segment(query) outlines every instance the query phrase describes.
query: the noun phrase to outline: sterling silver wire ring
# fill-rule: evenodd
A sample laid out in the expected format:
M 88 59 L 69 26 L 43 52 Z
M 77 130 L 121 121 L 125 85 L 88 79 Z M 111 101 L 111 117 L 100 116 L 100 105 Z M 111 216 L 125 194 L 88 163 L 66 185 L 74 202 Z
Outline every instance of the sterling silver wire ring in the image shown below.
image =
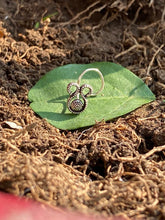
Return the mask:
M 77 81 L 77 83 L 72 82 L 67 85 L 67 92 L 69 93 L 69 97 L 67 100 L 67 106 L 70 112 L 71 112 L 74 114 L 79 114 L 85 110 L 87 106 L 88 103 L 86 98 L 92 96 L 97 96 L 104 88 L 104 78 L 100 70 L 96 68 L 89 68 L 82 72 Z M 101 86 L 99 90 L 97 92 L 93 93 L 93 89 L 90 85 L 86 84 L 84 84 L 80 86 L 81 80 L 81 79 L 85 73 L 89 72 L 90 71 L 94 71 L 98 73 L 101 79 Z M 88 90 L 88 91 L 85 95 L 84 92 L 83 92 L 86 87 Z M 75 87 L 75 91 L 71 91 L 71 87 Z M 81 96 L 81 100 L 80 98 Z

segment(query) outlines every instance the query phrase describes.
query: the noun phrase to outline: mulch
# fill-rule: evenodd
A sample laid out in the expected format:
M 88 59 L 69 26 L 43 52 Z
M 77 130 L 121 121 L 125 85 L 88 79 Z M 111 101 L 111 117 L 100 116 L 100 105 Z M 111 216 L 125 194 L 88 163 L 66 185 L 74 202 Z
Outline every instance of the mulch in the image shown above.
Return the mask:
M 126 1 L 92 1 L 88 0 L 82 1 L 70 0 L 65 2 L 49 0 L 23 1 L 10 2 L 6 0 L 2 0 L 0 7 L 0 149 L 0 187 L 1 191 L 36 200 L 54 207 L 59 207 L 95 215 L 101 215 L 108 217 L 115 215 L 121 215 L 128 219 L 165 219 L 165 85 L 165 18 L 164 1 L 136 1 L 132 0 Z M 133 72 L 145 82 L 156 96 L 156 101 L 143 106 L 124 116 L 109 122 L 99 121 L 92 127 L 71 131 L 58 130 L 33 112 L 28 101 L 28 92 L 37 81 L 50 70 L 56 67 L 70 63 L 90 63 L 96 61 L 109 61 L 121 64 Z M 44 19 L 48 15 L 55 13 L 57 13 Z

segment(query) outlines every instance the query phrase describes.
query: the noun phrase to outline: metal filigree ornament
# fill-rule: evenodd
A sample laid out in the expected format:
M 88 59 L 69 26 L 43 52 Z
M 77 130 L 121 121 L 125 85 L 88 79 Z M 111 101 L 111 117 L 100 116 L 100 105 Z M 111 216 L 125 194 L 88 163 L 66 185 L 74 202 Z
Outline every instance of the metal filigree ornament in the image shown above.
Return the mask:
M 79 114 L 85 110 L 87 106 L 88 102 L 87 101 L 87 97 L 94 96 L 96 96 L 103 90 L 104 86 L 104 78 L 102 74 L 99 69 L 95 68 L 89 68 L 82 72 L 78 79 L 77 83 L 72 82 L 67 85 L 67 92 L 69 93 L 69 97 L 67 101 L 67 106 L 70 112 L 71 112 L 74 114 Z M 101 79 L 101 88 L 95 93 L 93 93 L 93 89 L 90 85 L 86 84 L 84 84 L 80 86 L 81 79 L 85 73 L 89 72 L 90 71 L 94 71 L 98 73 Z M 75 90 L 73 91 L 70 89 L 73 87 L 75 87 Z M 87 91 L 86 93 L 83 91 Z

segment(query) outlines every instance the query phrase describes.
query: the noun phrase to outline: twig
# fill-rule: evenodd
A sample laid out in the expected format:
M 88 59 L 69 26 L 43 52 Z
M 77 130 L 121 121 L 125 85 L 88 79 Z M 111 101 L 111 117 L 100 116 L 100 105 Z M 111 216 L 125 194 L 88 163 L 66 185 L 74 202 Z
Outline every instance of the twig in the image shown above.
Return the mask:
M 165 88 L 165 84 L 164 83 L 156 82 L 157 85 L 162 87 Z
M 162 14 L 161 20 L 162 24 L 165 20 L 165 6 Z
M 33 129 L 36 125 L 36 123 L 31 123 L 33 124 L 28 125 L 24 128 L 16 132 L 15 133 L 15 134 L 7 138 L 9 140 L 10 140 L 14 139 L 20 135 L 26 133 L 24 132 L 28 132 Z
M 115 58 L 117 58 L 124 55 L 128 53 L 136 48 L 144 48 L 144 47 L 138 44 L 139 45 L 134 45 L 128 49 L 116 55 Z
M 142 5 L 140 5 L 135 14 L 135 16 L 133 20 L 129 26 L 129 27 L 135 23 L 139 15 L 140 10 L 142 9 Z
M 81 19 L 80 19 L 73 24 L 78 24 L 79 23 L 83 20 L 85 20 L 90 19 L 92 15 L 96 12 L 99 12 L 104 9 L 107 5 L 108 4 L 104 4 L 104 5 L 95 9 L 90 12 L 88 16 L 86 16 Z
M 145 26 L 140 26 L 136 28 L 140 30 L 145 30 L 154 26 L 158 25 L 160 22 L 160 20 L 157 21 Z M 148 35 L 147 37 L 149 37 Z
M 18 147 L 12 144 L 6 139 L 3 138 L 2 140 L 1 138 L 2 142 L 3 142 L 10 148 L 14 150 L 21 155 L 25 156 L 26 158 L 27 156 L 27 155 L 21 151 L 20 152 L 19 148 L 16 148 Z
M 26 56 L 26 55 L 30 50 L 35 49 L 42 50 L 42 48 L 40 48 L 37 46 L 30 46 L 32 47 L 28 48 L 22 56 L 20 56 L 21 59 Z
M 161 50 L 164 46 L 164 44 L 162 44 L 155 53 L 152 58 L 149 64 L 146 75 L 148 76 L 150 72 L 151 68 L 156 57 Z
M 154 6 L 154 0 L 150 0 L 149 6 L 150 8 L 153 4 Z
M 154 48 L 154 51 L 156 47 L 156 49 L 160 49 L 159 48 L 153 41 L 150 37 L 151 36 L 145 36 L 141 38 L 140 41 L 142 40 L 146 42 L 147 40 L 149 44 L 150 43 Z M 165 51 L 161 49 L 161 51 L 164 55 L 165 53 Z
M 130 4 L 129 2 L 126 9 L 127 12 L 129 10 L 132 5 L 135 1 L 136 0 L 132 0 L 131 2 L 130 0 Z
M 76 20 L 82 15 L 88 11 L 92 8 L 99 3 L 101 2 L 99 1 L 101 0 L 97 1 L 90 5 L 84 10 L 79 13 L 77 13 L 75 17 L 74 17 L 70 20 L 66 22 L 60 23 L 60 27 L 61 25 L 64 26 L 65 26 L 72 23 L 72 22 Z
M 149 120 L 155 119 L 161 117 L 161 114 L 157 115 L 159 116 L 154 116 L 143 118 L 137 119 L 138 121 Z
M 151 150 L 145 154 L 143 156 L 142 154 L 142 159 L 145 159 L 149 157 L 155 153 L 157 152 L 161 152 L 161 151 L 165 150 L 165 145 L 162 146 L 156 147 L 155 147 Z

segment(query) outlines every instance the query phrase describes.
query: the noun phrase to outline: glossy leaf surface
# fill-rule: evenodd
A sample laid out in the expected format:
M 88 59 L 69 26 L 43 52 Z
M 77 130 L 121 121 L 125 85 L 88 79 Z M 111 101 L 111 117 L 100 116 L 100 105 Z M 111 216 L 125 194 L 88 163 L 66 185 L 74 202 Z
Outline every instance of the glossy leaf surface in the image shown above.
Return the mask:
M 86 64 L 71 64 L 59 67 L 54 69 L 41 78 L 29 92 L 28 96 L 31 103 L 31 108 L 39 115 L 43 118 L 46 118 L 48 122 L 58 128 L 65 130 L 65 129 L 70 130 L 93 125 L 97 121 L 105 120 L 106 121 L 128 113 L 146 103 L 153 101 L 156 97 L 154 95 L 144 82 L 129 70 L 117 64 L 109 62 L 96 62 L 98 63 Z M 78 115 L 74 115 L 68 111 L 66 103 L 69 95 L 66 90 L 67 86 L 70 82 L 76 82 L 80 74 L 87 68 L 98 68 L 103 74 L 105 82 L 104 90 L 100 94 L 95 97 L 88 97 L 88 106 L 86 110 Z M 90 71 L 83 76 L 81 84 L 87 83 L 93 87 L 94 92 L 100 89 L 101 83 L 100 77 L 96 72 Z

